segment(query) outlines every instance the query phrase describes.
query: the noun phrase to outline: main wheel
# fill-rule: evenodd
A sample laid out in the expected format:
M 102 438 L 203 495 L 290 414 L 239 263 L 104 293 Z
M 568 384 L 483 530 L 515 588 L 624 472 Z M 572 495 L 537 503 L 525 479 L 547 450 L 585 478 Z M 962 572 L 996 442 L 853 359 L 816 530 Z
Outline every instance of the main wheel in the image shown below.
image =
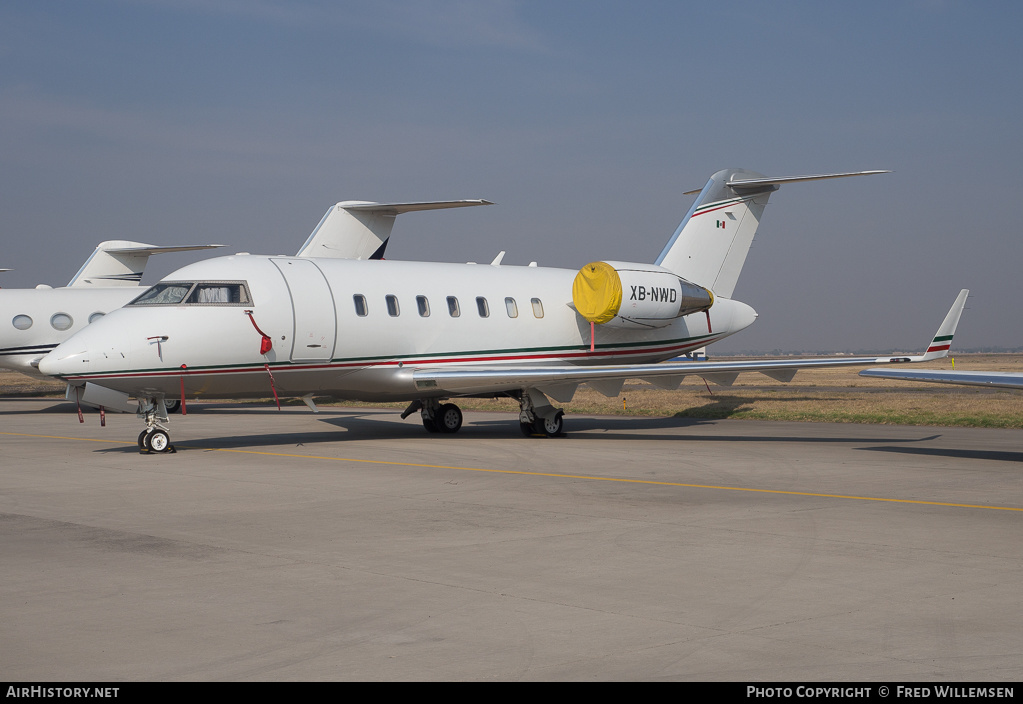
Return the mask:
M 161 429 L 157 428 L 146 435 L 145 440 L 146 448 L 155 453 L 162 453 L 167 452 L 170 447 L 169 433 Z
M 168 414 L 176 413 L 180 410 L 181 404 L 181 400 L 165 400 L 165 407 Z
M 435 433 L 440 432 L 437 424 L 435 419 L 428 418 L 424 415 L 422 418 L 423 425 L 427 432 L 431 433 Z
M 437 427 L 441 432 L 450 433 L 455 433 L 462 427 L 463 416 L 458 406 L 449 403 L 441 406 L 435 418 L 435 423 Z
M 531 437 L 534 433 L 534 423 L 522 422 L 520 421 L 519 425 L 522 435 L 526 437 Z
M 559 411 L 551 418 L 538 418 L 534 424 L 534 431 L 539 434 L 553 437 L 561 434 L 563 430 L 563 413 Z

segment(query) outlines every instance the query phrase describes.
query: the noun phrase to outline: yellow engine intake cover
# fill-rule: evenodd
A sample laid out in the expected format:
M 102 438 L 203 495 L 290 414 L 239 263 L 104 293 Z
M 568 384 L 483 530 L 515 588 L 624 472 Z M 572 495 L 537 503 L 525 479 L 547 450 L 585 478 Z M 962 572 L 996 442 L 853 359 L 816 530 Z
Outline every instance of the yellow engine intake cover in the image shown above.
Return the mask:
M 622 301 L 622 284 L 619 274 L 610 264 L 603 262 L 593 262 L 584 266 L 576 276 L 573 285 L 573 302 L 577 311 L 587 320 L 596 324 L 603 324 L 613 319 L 619 312 Z

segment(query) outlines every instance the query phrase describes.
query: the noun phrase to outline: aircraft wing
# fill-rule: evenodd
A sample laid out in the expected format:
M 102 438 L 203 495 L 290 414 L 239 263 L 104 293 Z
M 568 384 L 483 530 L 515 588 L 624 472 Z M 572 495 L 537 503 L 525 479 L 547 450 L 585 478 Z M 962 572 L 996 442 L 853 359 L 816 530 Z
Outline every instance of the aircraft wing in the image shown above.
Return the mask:
M 418 390 L 429 393 L 443 392 L 453 395 L 469 395 L 532 388 L 536 388 L 562 401 L 569 399 L 579 384 L 589 383 L 608 396 L 616 396 L 626 379 L 642 379 L 663 388 L 676 388 L 686 375 L 696 375 L 720 385 L 731 385 L 741 372 L 760 372 L 778 381 L 789 382 L 800 369 L 930 361 L 947 356 L 950 345 L 969 292 L 965 288 L 960 293 L 925 352 L 920 355 L 895 355 L 884 357 L 834 357 L 716 362 L 674 362 L 640 365 L 579 366 L 575 365 L 504 367 L 473 366 L 422 368 L 413 371 L 413 380 Z
M 860 372 L 860 376 L 876 378 L 976 386 L 999 388 L 1023 389 L 1023 374 L 1010 372 L 960 371 L 930 370 L 926 369 L 916 370 L 901 370 L 867 369 Z

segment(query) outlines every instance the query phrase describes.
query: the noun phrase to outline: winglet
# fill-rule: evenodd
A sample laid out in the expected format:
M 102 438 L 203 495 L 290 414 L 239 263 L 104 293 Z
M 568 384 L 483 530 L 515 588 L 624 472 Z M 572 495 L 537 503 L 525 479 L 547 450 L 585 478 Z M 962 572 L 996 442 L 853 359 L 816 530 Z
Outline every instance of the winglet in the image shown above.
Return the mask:
M 916 362 L 927 361 L 946 357 L 967 299 L 969 293 L 969 289 L 962 289 L 958 296 L 936 333 L 924 354 L 911 357 L 910 361 Z

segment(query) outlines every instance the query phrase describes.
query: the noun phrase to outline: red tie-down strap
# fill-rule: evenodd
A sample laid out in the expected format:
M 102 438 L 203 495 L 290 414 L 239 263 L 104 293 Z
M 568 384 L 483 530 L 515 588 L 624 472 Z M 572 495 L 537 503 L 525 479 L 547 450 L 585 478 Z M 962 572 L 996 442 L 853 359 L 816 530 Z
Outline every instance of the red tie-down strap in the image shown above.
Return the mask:
M 279 400 L 276 390 L 273 376 L 268 364 L 264 364 L 265 370 L 267 371 L 270 381 L 271 388 L 274 396 L 277 407 L 280 412 L 281 408 Z
M 80 423 L 84 423 L 84 419 L 80 403 L 80 391 L 79 387 L 75 386 L 76 403 L 77 411 L 78 418 Z
M 262 337 L 260 348 L 260 354 L 265 356 L 272 348 L 272 341 L 270 337 L 259 328 L 254 319 L 253 311 L 249 310 L 244 311 L 249 318 L 254 328 Z M 272 391 L 279 411 L 280 409 L 280 402 L 276 391 L 274 379 L 268 363 L 264 363 L 264 367 L 268 374 Z
M 180 377 L 181 405 L 181 415 L 183 416 L 187 415 L 185 392 L 184 375 Z M 184 370 L 188 369 L 186 364 L 182 364 L 180 368 Z
M 270 337 L 260 329 L 254 319 L 253 312 L 252 310 L 244 310 L 245 313 L 249 318 L 256 331 L 261 335 L 260 354 L 263 355 L 267 354 L 272 348 L 272 341 Z

